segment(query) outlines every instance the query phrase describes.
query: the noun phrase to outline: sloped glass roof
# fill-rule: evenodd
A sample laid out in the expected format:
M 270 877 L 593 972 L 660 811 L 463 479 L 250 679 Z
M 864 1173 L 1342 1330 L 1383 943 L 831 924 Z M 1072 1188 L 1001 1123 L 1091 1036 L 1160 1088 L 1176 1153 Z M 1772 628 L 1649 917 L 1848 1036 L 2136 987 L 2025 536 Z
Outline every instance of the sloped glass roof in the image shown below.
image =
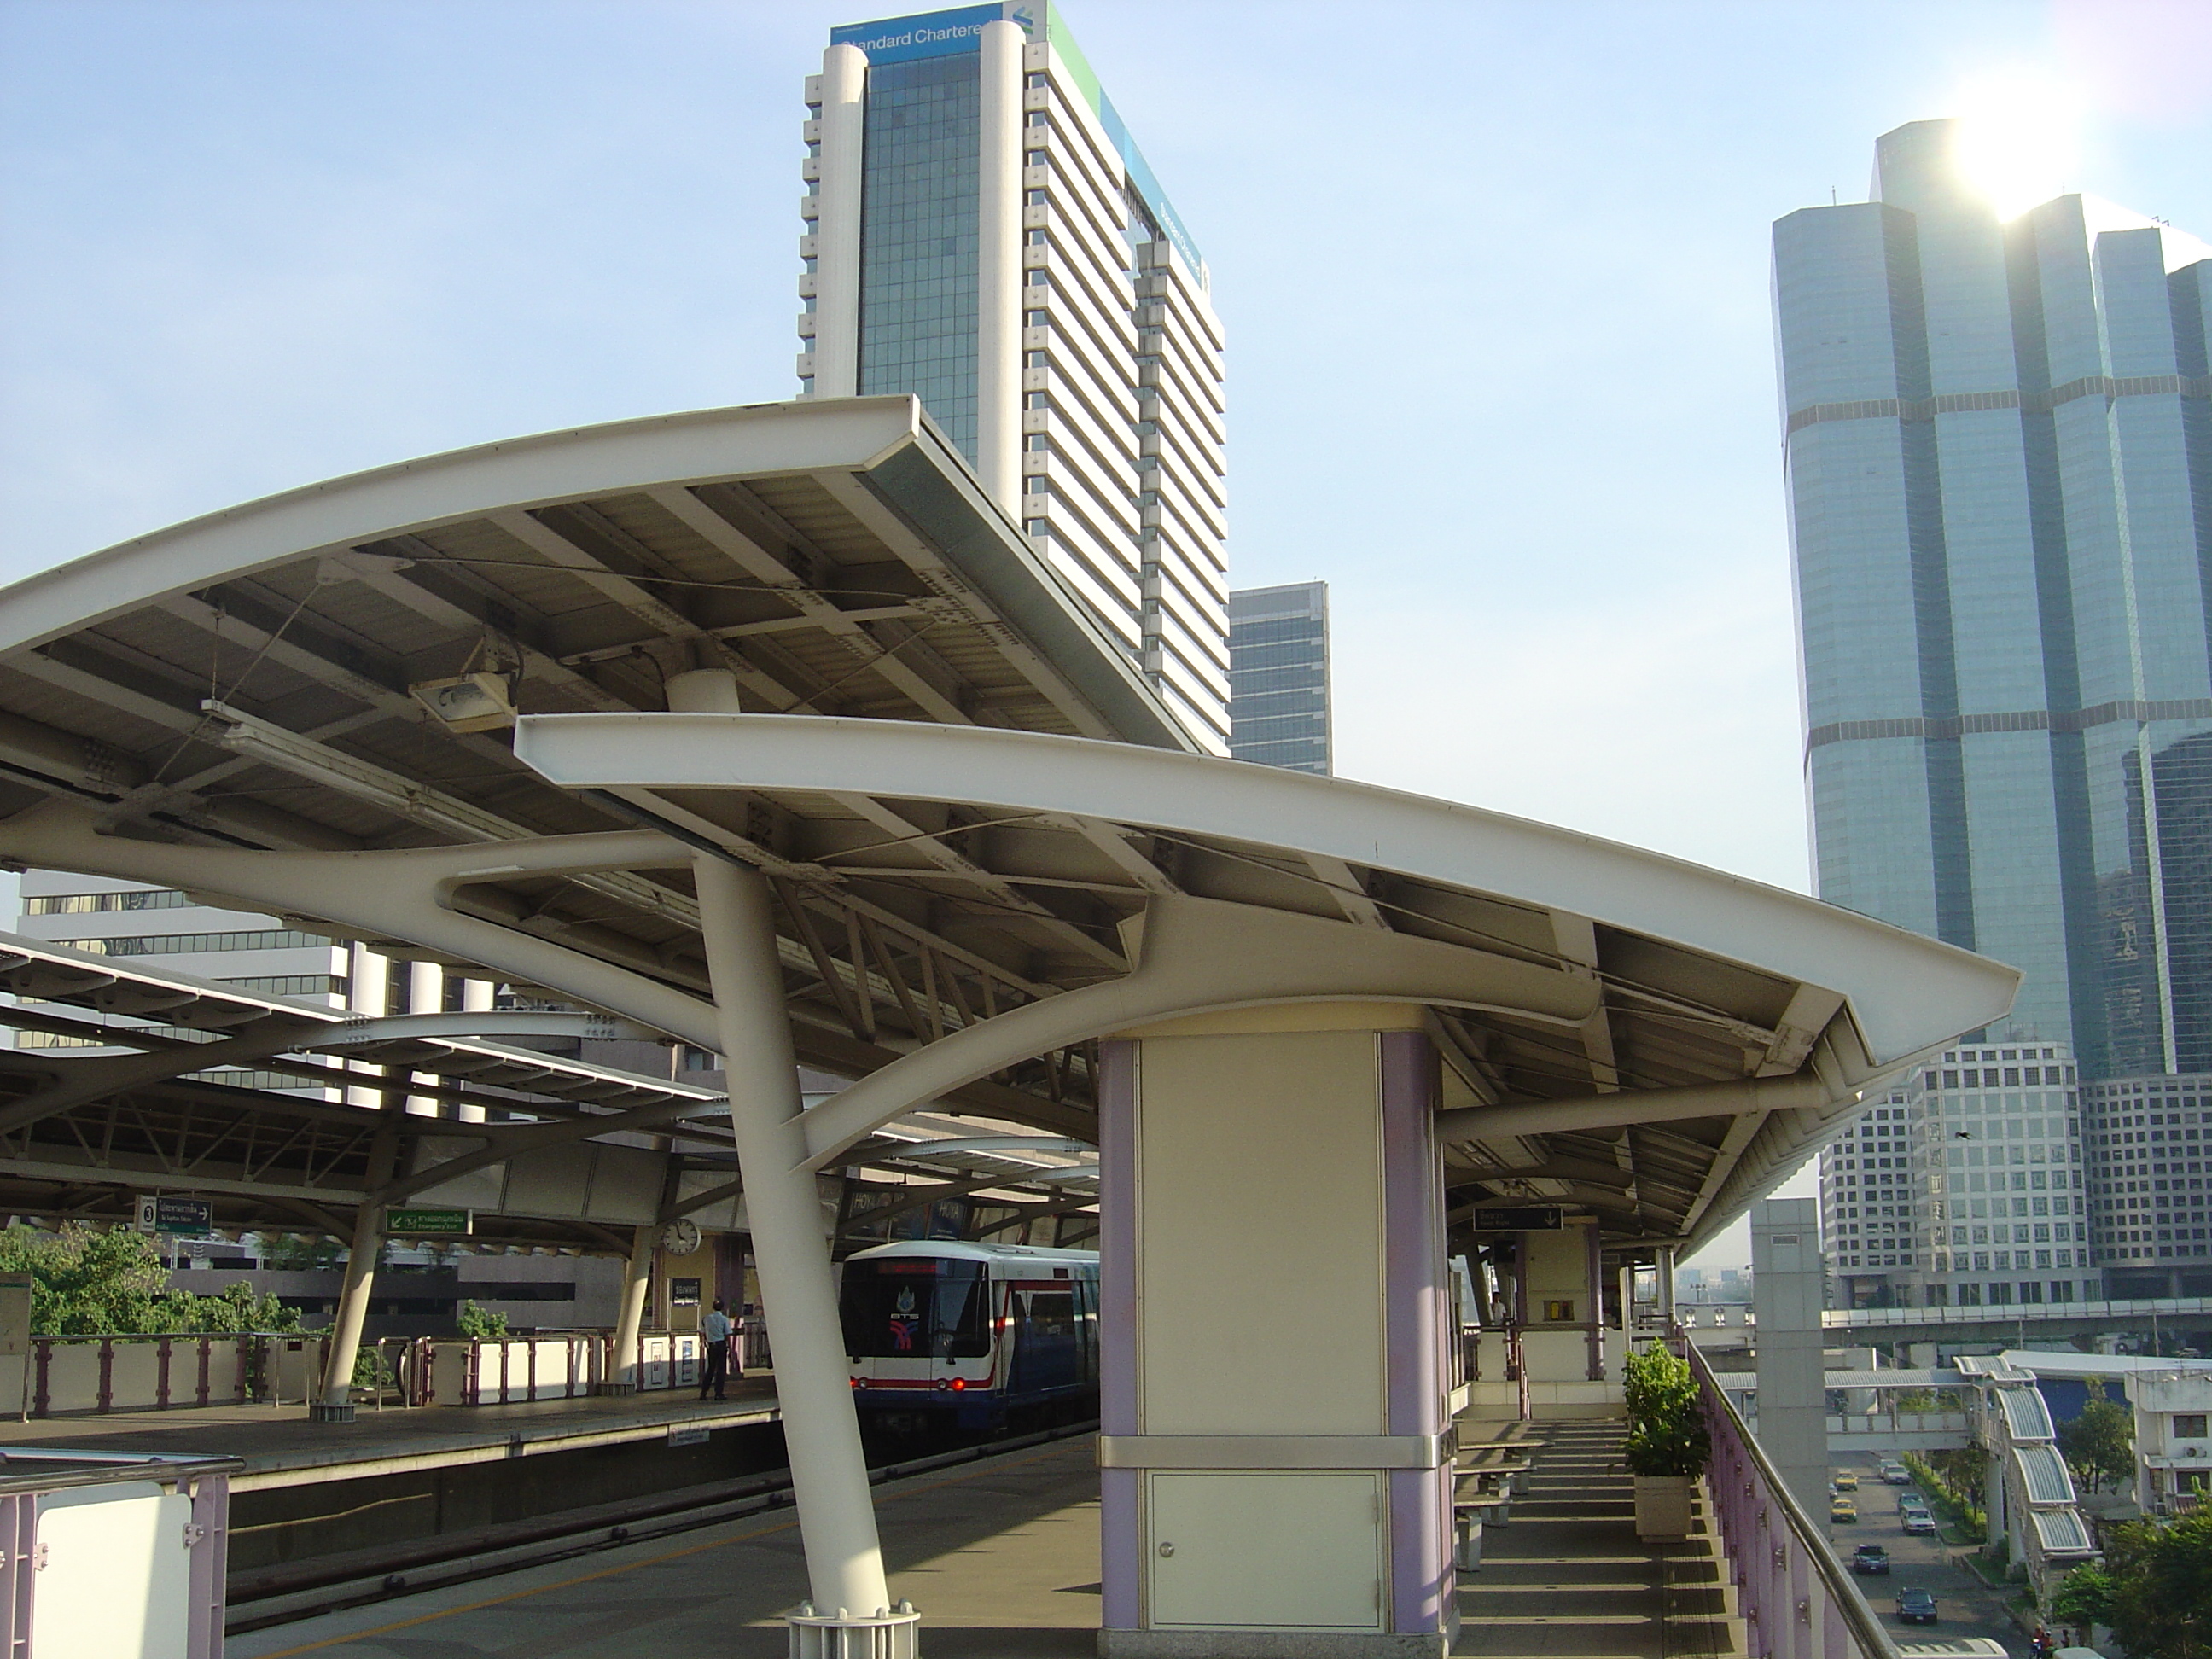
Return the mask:
M 2055 1434 L 2048 1412 L 2040 1393 L 2033 1387 L 2001 1389 L 1997 1393 L 1998 1402 L 2004 1416 L 2008 1434 L 2014 1441 L 2050 1441 Z
M 2094 1547 L 2086 1526 L 2077 1511 L 2070 1508 L 2032 1511 L 2031 1517 L 2039 1541 L 2045 1555 L 2093 1553 Z
M 2033 1504 L 2072 1504 L 2076 1498 L 2064 1462 L 2054 1447 L 2048 1445 L 2016 1446 L 2012 1453 L 2029 1502 Z

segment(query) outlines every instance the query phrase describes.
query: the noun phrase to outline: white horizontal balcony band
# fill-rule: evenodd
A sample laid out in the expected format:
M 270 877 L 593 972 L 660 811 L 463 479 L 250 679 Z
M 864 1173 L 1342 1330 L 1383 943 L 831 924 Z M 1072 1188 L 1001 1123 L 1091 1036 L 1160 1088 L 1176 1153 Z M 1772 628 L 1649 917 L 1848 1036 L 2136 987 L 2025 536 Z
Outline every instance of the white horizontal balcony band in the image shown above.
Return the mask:
M 1456 1432 L 1449 1431 L 1443 1434 L 1407 1436 L 1332 1436 L 1255 1435 L 1250 1436 L 1101 1435 L 1097 1441 L 1097 1462 L 1101 1468 L 1236 1470 L 1341 1469 L 1437 1469 L 1451 1462 L 1456 1449 Z

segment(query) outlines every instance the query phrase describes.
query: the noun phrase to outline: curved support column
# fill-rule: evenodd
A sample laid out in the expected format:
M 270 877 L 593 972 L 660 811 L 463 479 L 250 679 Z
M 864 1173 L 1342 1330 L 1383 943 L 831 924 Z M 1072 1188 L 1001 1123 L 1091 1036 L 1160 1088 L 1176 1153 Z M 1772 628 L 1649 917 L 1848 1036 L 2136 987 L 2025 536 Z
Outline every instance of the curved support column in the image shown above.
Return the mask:
M 381 852 L 281 852 L 158 843 L 100 834 L 96 813 L 70 804 L 52 801 L 0 823 L 0 855 L 37 866 L 223 893 L 264 911 L 322 917 L 372 937 L 397 939 L 479 964 L 500 976 L 560 987 L 565 994 L 713 1050 L 719 1042 L 712 1009 L 700 999 L 548 940 L 459 914 L 446 902 L 452 888 L 485 866 L 552 873 L 581 870 L 665 868 L 689 864 L 693 854 L 650 831 L 621 831 L 502 842 Z
M 368 1186 L 357 1211 L 340 1296 L 334 1317 L 319 1400 L 310 1413 L 315 1421 L 352 1422 L 355 1410 L 350 1395 L 351 1376 L 362 1336 L 376 1265 L 384 1243 L 384 1196 L 380 1188 L 391 1176 L 398 1148 L 396 1127 L 387 1121 L 380 1128 L 370 1149 Z
M 820 1168 L 882 1124 L 935 1096 L 1040 1053 L 1140 1024 L 1196 1013 L 1298 1001 L 1368 1001 L 1502 1008 L 1519 1017 L 1577 1025 L 1596 1010 L 1601 993 L 1593 981 L 1518 959 L 1405 935 L 1224 902 L 1178 896 L 1155 897 L 1133 935 L 1138 967 L 1127 976 L 1026 1005 L 917 1049 L 855 1083 L 807 1115 L 808 1168 Z
M 803 1109 L 775 942 L 772 896 L 764 878 L 703 854 L 694 866 L 702 928 L 714 991 L 734 1139 L 744 1182 L 751 1238 L 773 1347 L 787 1452 L 800 1517 L 813 1603 L 865 1615 L 890 1607 L 815 1176 L 806 1168 Z
M 381 1203 L 366 1199 L 358 1211 L 341 1292 L 332 1325 L 320 1395 L 311 1414 L 316 1422 L 353 1422 L 356 1411 L 350 1397 L 351 1378 L 362 1334 L 374 1268 L 385 1239 L 380 1224 Z
M 1791 1109 L 1818 1108 L 1855 1092 L 1849 1085 L 1832 1085 L 1810 1069 L 1785 1076 L 1670 1088 L 1615 1092 L 1540 1103 L 1458 1109 L 1437 1114 L 1438 1139 L 1447 1142 L 1721 1116 L 1735 1117 Z

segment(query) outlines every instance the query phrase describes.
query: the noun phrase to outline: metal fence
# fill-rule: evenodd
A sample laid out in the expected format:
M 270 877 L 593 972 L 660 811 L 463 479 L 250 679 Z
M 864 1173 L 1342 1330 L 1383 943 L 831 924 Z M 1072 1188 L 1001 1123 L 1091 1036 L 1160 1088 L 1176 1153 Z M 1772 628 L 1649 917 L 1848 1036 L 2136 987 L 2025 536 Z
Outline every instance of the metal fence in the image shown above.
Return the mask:
M 1684 1341 L 1705 1408 L 1713 1448 L 1708 1474 L 1716 1523 L 1730 1563 L 1752 1659 L 1898 1659 L 1899 1649 L 1830 1547 L 1824 1530 L 1808 1516 L 1764 1455 L 1697 1347 Z
M 33 1336 L 27 1354 L 5 1363 L 21 1367 L 20 1403 L 13 1372 L 0 1377 L 0 1412 L 36 1418 L 131 1413 L 223 1405 L 302 1403 L 320 1391 L 327 1332 L 302 1333 L 113 1334 Z M 363 1342 L 361 1352 L 374 1357 L 374 1381 L 354 1383 L 356 1403 L 374 1408 L 495 1404 L 585 1395 L 609 1374 L 610 1332 L 543 1330 L 502 1339 L 390 1337 Z M 641 1333 L 635 1377 L 642 1390 L 696 1388 L 703 1368 L 700 1340 L 695 1334 Z M 739 1329 L 738 1354 L 749 1372 L 764 1369 L 770 1356 L 759 1321 L 748 1319 Z

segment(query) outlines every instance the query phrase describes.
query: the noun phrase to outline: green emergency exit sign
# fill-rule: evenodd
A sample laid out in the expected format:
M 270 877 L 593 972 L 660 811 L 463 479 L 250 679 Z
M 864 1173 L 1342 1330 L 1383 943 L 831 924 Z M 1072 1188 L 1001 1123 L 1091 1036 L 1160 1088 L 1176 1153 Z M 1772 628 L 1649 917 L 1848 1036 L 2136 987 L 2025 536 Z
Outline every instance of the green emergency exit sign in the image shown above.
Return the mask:
M 386 1209 L 386 1229 L 387 1235 L 419 1235 L 439 1234 L 467 1235 L 472 1232 L 472 1212 L 464 1209 L 394 1206 Z

